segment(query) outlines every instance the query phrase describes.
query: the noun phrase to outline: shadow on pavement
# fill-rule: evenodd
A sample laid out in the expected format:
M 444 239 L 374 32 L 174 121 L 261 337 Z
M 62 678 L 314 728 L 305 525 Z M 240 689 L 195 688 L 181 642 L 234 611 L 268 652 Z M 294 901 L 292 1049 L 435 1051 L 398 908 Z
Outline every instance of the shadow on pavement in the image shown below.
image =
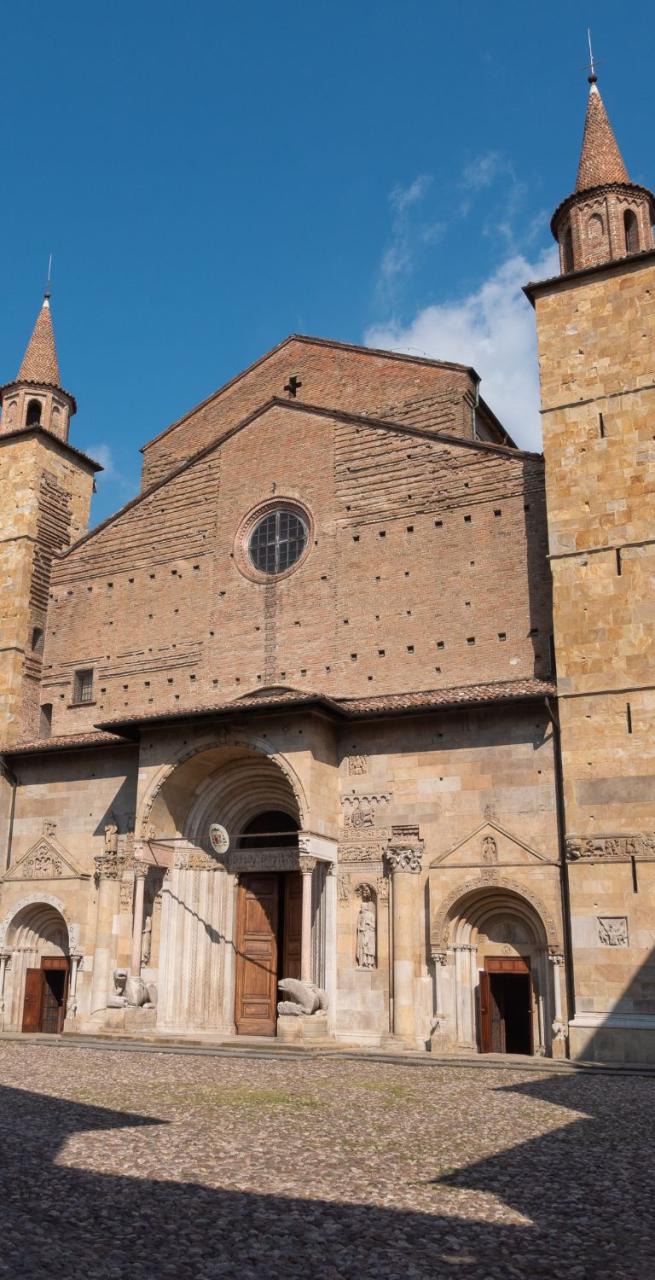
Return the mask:
M 434 1188 L 434 1212 L 405 1212 L 373 1206 L 212 1189 L 197 1185 L 94 1173 L 54 1163 L 66 1139 L 85 1130 L 99 1130 L 108 1143 L 116 1129 L 163 1124 L 161 1120 L 61 1100 L 16 1089 L 0 1088 L 0 1134 L 2 1157 L 0 1184 L 0 1276 L 54 1280 L 147 1280 L 226 1277 L 243 1280 L 295 1277 L 424 1280 L 430 1278 L 569 1277 L 573 1280 L 642 1280 L 653 1274 L 655 1186 L 652 1113 L 639 1117 L 638 1094 L 625 1112 L 612 1104 L 617 1082 L 611 1078 L 547 1078 L 501 1088 L 584 1114 L 561 1128 L 435 1181 L 425 1169 L 425 1185 Z M 439 1188 L 443 1185 L 492 1193 L 499 1199 L 498 1222 L 468 1221 L 439 1213 Z M 507 1204 L 531 1221 L 517 1225 L 500 1220 Z M 650 1082 L 621 1080 L 622 1091 L 633 1088 L 647 1098 Z

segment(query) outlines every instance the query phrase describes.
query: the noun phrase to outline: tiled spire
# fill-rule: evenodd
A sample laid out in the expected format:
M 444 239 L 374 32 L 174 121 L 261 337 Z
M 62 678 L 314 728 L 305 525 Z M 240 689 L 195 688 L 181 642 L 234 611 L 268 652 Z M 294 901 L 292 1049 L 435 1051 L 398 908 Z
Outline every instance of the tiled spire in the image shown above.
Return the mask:
M 585 122 L 582 146 L 576 182 L 576 192 L 582 192 L 592 188 L 614 183 L 628 184 L 630 180 L 603 103 L 596 81 L 596 76 L 592 74 Z
M 60 387 L 60 377 L 49 298 L 46 294 L 36 320 L 35 325 L 18 373 L 17 381 L 47 384 L 56 387 Z

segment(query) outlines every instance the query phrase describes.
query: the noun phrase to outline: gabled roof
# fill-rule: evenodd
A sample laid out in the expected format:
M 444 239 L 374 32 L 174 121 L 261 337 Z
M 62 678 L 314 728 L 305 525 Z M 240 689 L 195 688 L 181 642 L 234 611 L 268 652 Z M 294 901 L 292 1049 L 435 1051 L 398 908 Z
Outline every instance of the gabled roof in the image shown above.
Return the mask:
M 47 294 L 37 316 L 36 322 L 19 370 L 16 381 L 42 383 L 60 388 L 60 377 L 50 305 Z
M 397 352 L 329 339 L 294 333 L 287 337 L 213 392 L 206 398 L 143 445 L 139 451 L 144 452 L 201 410 L 227 390 L 238 383 L 284 348 L 294 342 L 346 351 L 354 352 L 374 357 L 417 364 L 424 366 L 447 369 L 469 374 L 476 382 L 480 383 L 480 377 L 472 366 L 414 355 Z
M 536 452 L 520 450 L 513 446 L 463 437 L 429 430 L 395 422 L 309 404 L 301 401 L 290 401 L 273 396 L 235 425 L 218 440 L 214 440 L 139 494 L 110 516 L 75 542 L 66 550 L 58 553 L 57 559 L 63 560 L 85 543 L 95 537 L 111 524 L 141 504 L 184 472 L 212 453 L 221 448 L 233 437 L 275 407 L 294 413 L 304 413 L 368 428 L 382 430 L 490 454 L 497 454 L 514 459 L 542 460 L 542 455 Z
M 630 180 L 613 131 L 594 77 L 592 79 L 588 101 L 581 152 L 575 189 L 577 193 L 610 183 L 629 184 Z

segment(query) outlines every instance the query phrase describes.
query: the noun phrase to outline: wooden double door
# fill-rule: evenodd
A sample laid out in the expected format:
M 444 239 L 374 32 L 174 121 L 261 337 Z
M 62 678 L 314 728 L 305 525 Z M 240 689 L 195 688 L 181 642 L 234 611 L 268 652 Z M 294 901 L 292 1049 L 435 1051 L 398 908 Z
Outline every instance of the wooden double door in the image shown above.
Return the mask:
M 62 1031 L 66 1013 L 66 1004 L 68 992 L 69 962 L 67 957 L 44 957 L 39 968 L 27 968 L 26 973 L 22 1026 L 22 1032 L 47 1032 L 57 1034 Z
M 523 957 L 488 957 L 485 962 L 485 969 L 480 974 L 480 1046 L 482 1052 L 511 1053 L 530 1055 L 534 1052 L 533 1037 L 533 990 L 529 961 Z
M 300 872 L 243 874 L 238 887 L 237 919 L 235 1023 L 238 1034 L 275 1036 L 277 1024 L 278 981 L 283 977 L 301 978 L 302 882 Z

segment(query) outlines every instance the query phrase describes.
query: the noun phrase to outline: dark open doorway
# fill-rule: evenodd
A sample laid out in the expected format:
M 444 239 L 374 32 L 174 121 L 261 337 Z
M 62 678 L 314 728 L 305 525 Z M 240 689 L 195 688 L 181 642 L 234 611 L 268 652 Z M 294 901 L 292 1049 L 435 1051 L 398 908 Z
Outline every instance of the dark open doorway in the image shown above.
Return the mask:
M 485 969 L 480 976 L 480 1010 L 481 1052 L 487 1052 L 531 1055 L 533 1051 L 532 1012 L 532 994 L 531 979 L 528 962 L 521 957 L 506 959 L 487 958 Z
M 69 963 L 67 957 L 43 957 L 40 968 L 27 968 L 26 975 L 22 1027 L 23 1032 L 40 1032 L 58 1034 L 62 1031 L 66 1014 L 66 1002 L 68 987 Z

